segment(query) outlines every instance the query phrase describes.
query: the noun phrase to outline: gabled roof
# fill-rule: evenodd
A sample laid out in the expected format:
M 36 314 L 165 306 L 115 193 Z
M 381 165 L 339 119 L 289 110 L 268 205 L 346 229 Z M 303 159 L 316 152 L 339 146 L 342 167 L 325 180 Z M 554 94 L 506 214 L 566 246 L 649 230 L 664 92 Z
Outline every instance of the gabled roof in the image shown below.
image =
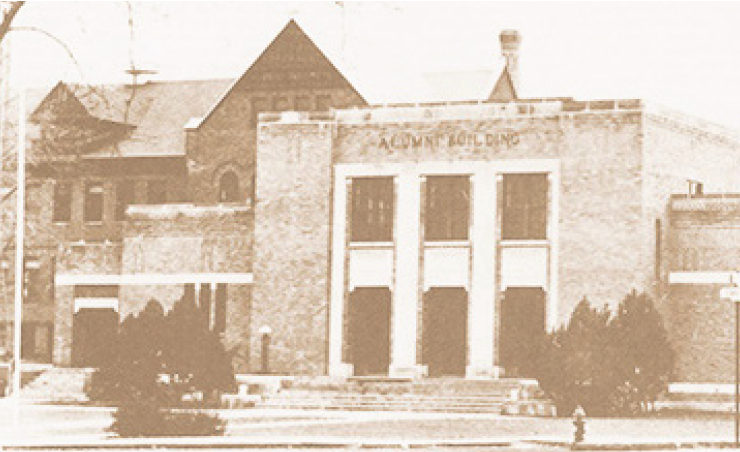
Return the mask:
M 225 99 L 235 90 L 244 90 L 251 91 L 305 88 L 314 89 L 329 89 L 336 88 L 353 90 L 359 98 L 365 100 L 362 96 L 294 20 L 292 19 L 282 30 L 243 74 L 231 86 L 218 101 L 202 118 L 196 126 L 203 125 Z
M 156 156 L 185 156 L 185 132 L 183 127 L 190 118 L 204 115 L 230 84 L 229 80 L 214 80 L 149 82 L 135 87 L 128 85 L 80 85 L 59 83 L 51 90 L 34 111 L 30 118 L 37 117 L 57 99 L 64 103 L 65 107 L 100 123 L 125 128 L 129 131 L 124 138 L 87 154 L 86 157 L 133 157 Z
M 510 73 L 507 66 L 505 66 L 502 71 L 500 76 L 487 100 L 502 102 L 507 102 L 517 100 L 518 98 Z

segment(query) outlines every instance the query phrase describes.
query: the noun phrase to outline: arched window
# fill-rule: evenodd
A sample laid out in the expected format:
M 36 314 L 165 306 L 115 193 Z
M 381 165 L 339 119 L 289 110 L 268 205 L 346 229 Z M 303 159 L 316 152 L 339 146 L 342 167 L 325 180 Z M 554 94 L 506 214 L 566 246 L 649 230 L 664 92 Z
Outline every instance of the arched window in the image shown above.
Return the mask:
M 222 175 L 219 182 L 219 202 L 235 202 L 239 201 L 239 181 L 237 175 L 232 171 L 228 171 Z

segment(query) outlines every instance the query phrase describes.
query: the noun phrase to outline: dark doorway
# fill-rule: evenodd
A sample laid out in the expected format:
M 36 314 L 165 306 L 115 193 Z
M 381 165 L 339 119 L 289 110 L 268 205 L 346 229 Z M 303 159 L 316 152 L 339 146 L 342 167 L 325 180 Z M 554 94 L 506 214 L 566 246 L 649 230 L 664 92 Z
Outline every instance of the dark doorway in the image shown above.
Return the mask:
M 392 294 L 387 287 L 365 287 L 356 289 L 349 295 L 348 318 L 348 340 L 350 360 L 354 367 L 355 376 L 378 375 L 387 375 L 390 362 L 390 326 Z
M 501 305 L 500 328 L 500 348 L 499 352 L 500 362 L 507 376 L 524 377 L 531 377 L 534 366 L 538 359 L 545 332 L 545 293 L 542 288 L 522 287 L 509 287 L 504 293 Z
M 74 315 L 73 326 L 72 361 L 74 367 L 100 367 L 111 354 L 111 350 L 117 335 L 118 325 L 118 314 L 114 309 L 82 308 Z
M 43 322 L 23 322 L 21 333 L 21 356 L 23 360 L 31 362 L 37 362 L 50 363 L 52 358 L 51 353 L 51 342 L 53 329 L 51 324 Z
M 466 371 L 467 351 L 468 294 L 464 288 L 433 288 L 424 294 L 422 314 L 422 362 L 428 366 L 428 376 L 464 376 Z

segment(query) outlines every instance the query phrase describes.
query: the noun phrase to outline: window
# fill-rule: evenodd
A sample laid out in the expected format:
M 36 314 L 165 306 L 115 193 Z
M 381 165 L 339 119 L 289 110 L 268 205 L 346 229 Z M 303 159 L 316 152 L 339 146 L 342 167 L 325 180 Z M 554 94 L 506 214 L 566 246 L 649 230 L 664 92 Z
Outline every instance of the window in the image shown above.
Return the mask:
M 162 204 L 166 203 L 167 199 L 167 180 L 148 180 L 147 183 L 147 197 L 146 204 Z
M 216 287 L 214 322 L 213 329 L 216 333 L 220 334 L 225 331 L 226 323 L 226 316 L 228 293 L 226 284 L 219 283 Z
M 367 178 L 356 178 L 352 180 L 351 197 L 351 241 L 391 241 L 393 236 L 394 185 L 393 177 L 371 177 Z
M 502 239 L 507 240 L 529 240 L 546 239 L 547 213 L 547 201 L 548 191 L 546 174 L 504 174 L 503 180 Z
M 135 202 L 135 185 L 133 180 L 124 180 L 118 182 L 116 189 L 116 209 L 115 216 L 117 221 L 121 221 L 124 220 L 127 207 Z
M 69 222 L 71 219 L 72 193 L 72 184 L 69 182 L 59 182 L 54 185 L 52 220 L 53 222 Z
M 260 97 L 252 99 L 251 104 L 251 119 L 250 123 L 253 128 L 258 124 L 258 118 L 259 114 L 267 110 L 268 110 L 268 106 L 267 99 Z
M 237 175 L 232 171 L 228 171 L 222 175 L 219 181 L 219 202 L 235 202 L 239 201 L 239 181 Z
M 298 111 L 309 111 L 312 109 L 312 105 L 311 98 L 308 96 L 298 96 L 295 100 L 295 109 Z
M 431 176 L 426 178 L 425 240 L 467 240 L 469 231 L 470 202 L 469 193 L 470 184 L 468 176 Z
M 83 218 L 85 222 L 102 222 L 103 218 L 103 194 L 104 192 L 102 183 L 96 182 L 91 182 L 86 184 L 85 189 Z
M 43 282 L 40 276 L 40 262 L 35 259 L 26 259 L 24 266 L 24 280 L 23 285 L 24 303 L 36 303 L 40 301 L 44 293 L 43 287 L 42 286 Z
M 273 98 L 273 111 L 279 112 L 289 110 L 290 108 L 288 100 L 288 98 L 280 96 Z
M 331 109 L 332 105 L 332 100 L 330 95 L 318 95 L 316 99 L 316 109 L 319 111 L 327 111 Z

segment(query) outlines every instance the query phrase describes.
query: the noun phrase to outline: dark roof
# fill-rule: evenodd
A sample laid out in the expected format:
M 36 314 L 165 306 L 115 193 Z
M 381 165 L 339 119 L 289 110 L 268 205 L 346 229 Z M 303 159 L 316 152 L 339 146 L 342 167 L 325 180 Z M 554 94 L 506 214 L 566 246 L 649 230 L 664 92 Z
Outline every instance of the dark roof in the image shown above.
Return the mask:
M 487 100 L 502 102 L 514 101 L 518 99 L 515 87 L 514 86 L 512 78 L 507 66 L 505 66 L 502 71 L 500 76 Z
M 301 88 L 322 89 L 340 88 L 352 90 L 366 104 L 363 97 L 294 20 L 290 21 L 250 66 L 231 86 L 218 101 L 204 116 L 198 126 L 206 122 L 212 113 L 218 108 L 220 104 L 234 89 L 255 90 L 268 90 L 289 89 L 297 87 Z
M 230 80 L 214 79 L 191 81 L 154 81 L 135 86 L 125 85 L 92 85 L 59 84 L 50 92 L 33 113 L 32 117 L 42 111 L 49 100 L 65 91 L 73 96 L 64 100 L 81 104 L 87 115 L 97 120 L 132 128 L 125 138 L 86 155 L 86 157 L 132 157 L 155 156 L 178 156 L 185 155 L 185 125 L 192 117 L 202 117 L 213 105 L 230 85 Z

